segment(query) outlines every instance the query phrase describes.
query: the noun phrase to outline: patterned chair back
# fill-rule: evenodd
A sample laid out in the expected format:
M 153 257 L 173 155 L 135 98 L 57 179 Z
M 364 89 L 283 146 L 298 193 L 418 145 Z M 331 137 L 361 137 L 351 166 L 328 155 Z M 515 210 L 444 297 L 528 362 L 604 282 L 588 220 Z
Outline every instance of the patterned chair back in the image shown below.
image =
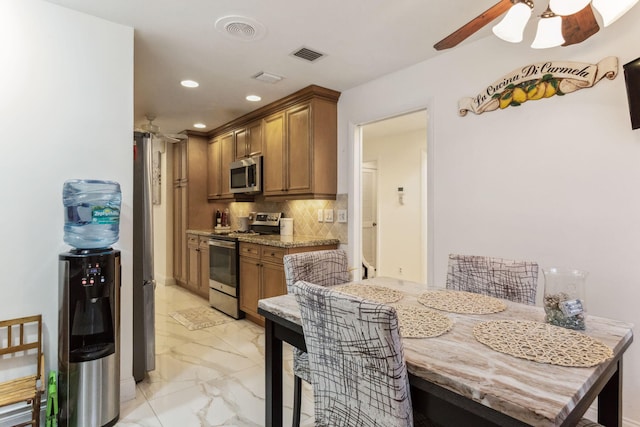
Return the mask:
M 364 427 L 413 427 L 413 418 L 409 384 L 396 311 L 392 307 L 341 293 L 331 289 L 301 281 L 294 284 L 293 292 L 300 307 L 302 322 L 313 381 L 316 426 L 347 427 L 355 426 Z
M 285 276 L 288 292 L 291 293 L 293 284 L 301 280 L 313 283 L 322 286 L 331 286 L 348 282 L 350 281 L 350 275 L 348 269 L 348 259 L 346 251 L 338 249 L 334 250 L 324 250 L 285 255 L 283 259 L 285 272 Z
M 509 300 L 530 305 L 535 305 L 537 288 L 538 266 L 537 262 L 520 261 L 488 257 L 450 254 L 449 257 L 446 284 L 447 289 L 467 291 Z

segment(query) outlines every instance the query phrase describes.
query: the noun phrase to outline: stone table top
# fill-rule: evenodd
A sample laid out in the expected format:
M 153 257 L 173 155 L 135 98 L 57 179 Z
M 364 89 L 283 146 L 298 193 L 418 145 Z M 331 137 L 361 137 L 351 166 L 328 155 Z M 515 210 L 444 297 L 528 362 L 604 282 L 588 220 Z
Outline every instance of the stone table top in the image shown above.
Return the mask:
M 453 327 L 441 336 L 432 338 L 404 338 L 403 343 L 407 368 L 410 373 L 531 425 L 542 426 L 560 425 L 592 385 L 607 370 L 610 361 L 590 368 L 574 368 L 534 362 L 494 351 L 474 338 L 473 328 L 476 324 L 489 320 L 528 320 L 544 322 L 544 312 L 543 308 L 506 301 L 507 309 L 498 313 L 475 315 L 441 312 L 453 320 Z M 624 352 L 633 339 L 632 329 L 633 325 L 613 320 L 587 315 L 585 334 L 604 343 L 612 349 L 615 358 Z M 405 294 L 398 304 L 419 306 L 418 296 L 426 290 L 436 288 L 412 282 L 389 278 L 375 278 L 355 283 L 368 283 L 400 290 Z M 299 325 L 301 316 L 294 295 L 284 295 L 277 297 L 259 300 L 260 308 Z

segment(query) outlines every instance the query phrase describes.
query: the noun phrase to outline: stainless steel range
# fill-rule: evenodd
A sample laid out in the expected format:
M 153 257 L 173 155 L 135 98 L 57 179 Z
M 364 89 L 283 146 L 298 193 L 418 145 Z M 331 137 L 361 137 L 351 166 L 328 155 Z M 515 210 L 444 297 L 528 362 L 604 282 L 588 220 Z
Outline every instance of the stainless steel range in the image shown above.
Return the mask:
M 240 281 L 239 272 L 239 236 L 263 234 L 279 234 L 279 224 L 282 213 L 257 213 L 248 231 L 234 231 L 218 234 L 211 234 L 209 242 L 209 263 L 210 267 L 209 276 L 209 302 L 211 306 L 237 319 L 244 317 L 244 313 L 239 308 L 239 285 Z

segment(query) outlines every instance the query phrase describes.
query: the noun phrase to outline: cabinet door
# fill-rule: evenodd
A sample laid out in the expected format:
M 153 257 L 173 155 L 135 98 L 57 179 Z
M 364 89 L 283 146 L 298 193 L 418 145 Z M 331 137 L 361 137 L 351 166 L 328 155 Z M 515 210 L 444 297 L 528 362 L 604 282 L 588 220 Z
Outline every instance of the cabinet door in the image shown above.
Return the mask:
M 209 291 L 209 251 L 208 238 L 203 237 L 199 237 L 199 270 L 200 276 L 198 289 L 198 293 L 202 296 L 208 299 Z
M 263 142 L 262 121 L 258 119 L 258 121 L 250 123 L 247 127 L 246 154 L 248 156 L 253 156 L 261 154 L 263 150 Z
M 239 300 L 240 309 L 245 312 L 257 316 L 258 302 L 260 298 L 260 263 L 258 259 L 245 257 L 241 256 L 239 260 L 240 268 L 240 287 L 239 292 L 240 302 Z
M 187 189 L 185 183 L 179 182 L 174 184 L 174 203 L 173 207 L 174 223 L 174 276 L 179 285 L 185 285 L 187 280 L 187 238 L 186 234 L 187 224 Z
M 221 155 L 221 143 L 219 138 L 215 138 L 208 144 L 208 154 L 207 158 L 208 162 L 208 173 L 207 171 L 208 179 L 207 187 L 208 195 L 208 199 L 217 199 L 221 194 L 221 177 L 220 173 Z
M 224 135 L 220 138 L 221 147 L 220 148 L 220 163 L 218 167 L 220 172 L 220 192 L 222 198 L 233 198 L 233 194 L 230 192 L 229 171 L 230 165 L 234 160 L 234 136 L 232 132 L 228 134 Z
M 188 250 L 187 259 L 188 266 L 187 271 L 187 287 L 193 291 L 197 291 L 199 285 L 200 275 L 200 265 L 198 241 L 198 237 L 195 235 L 188 235 L 187 240 L 187 246 Z
M 284 269 L 283 265 L 263 262 L 262 265 L 262 298 L 267 298 L 282 295 L 287 293 Z
M 263 151 L 264 155 L 263 162 L 263 192 L 265 196 L 282 194 L 285 189 L 285 178 L 284 169 L 285 147 L 284 143 L 285 131 L 284 127 L 285 123 L 284 113 L 278 113 L 264 119 L 264 142 Z
M 238 130 L 234 131 L 235 155 L 235 159 L 238 160 L 247 157 L 248 153 L 247 152 L 248 128 L 243 128 Z
M 311 188 L 311 172 L 312 154 L 310 121 L 311 115 L 311 108 L 310 104 L 306 104 L 288 110 L 286 116 L 286 138 L 287 154 L 285 167 L 287 171 L 288 182 L 286 187 L 289 193 L 300 193 L 309 192 Z

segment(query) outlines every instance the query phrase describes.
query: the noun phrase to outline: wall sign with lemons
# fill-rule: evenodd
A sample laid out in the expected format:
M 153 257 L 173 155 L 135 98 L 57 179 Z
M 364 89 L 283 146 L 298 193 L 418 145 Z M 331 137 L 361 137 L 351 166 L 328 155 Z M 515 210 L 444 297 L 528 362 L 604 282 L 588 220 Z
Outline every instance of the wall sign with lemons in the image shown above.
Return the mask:
M 556 95 L 564 95 L 583 88 L 591 87 L 603 78 L 614 79 L 618 72 L 618 57 L 608 57 L 595 64 L 552 61 L 530 64 L 513 71 L 487 87 L 475 97 L 467 97 L 459 100 L 459 114 L 464 117 L 469 110 L 476 114 L 511 107 L 519 106 L 528 101 L 538 100 Z

